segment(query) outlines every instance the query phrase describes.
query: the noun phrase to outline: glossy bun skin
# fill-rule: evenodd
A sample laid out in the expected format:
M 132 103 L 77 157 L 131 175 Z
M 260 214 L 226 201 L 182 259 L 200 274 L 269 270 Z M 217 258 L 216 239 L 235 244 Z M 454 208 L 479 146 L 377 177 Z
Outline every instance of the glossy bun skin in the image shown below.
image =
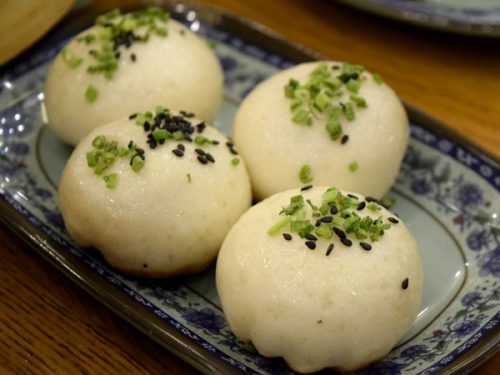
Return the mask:
M 283 357 L 293 370 L 305 373 L 331 368 L 343 371 L 354 371 L 384 357 L 412 325 L 420 306 L 422 294 L 422 263 L 415 240 L 403 222 L 394 225 L 366 252 L 356 239 L 350 248 L 341 243 L 335 235 L 330 239 L 318 238 L 315 250 L 309 249 L 298 235 L 290 232 L 294 238 L 286 241 L 280 232 L 271 236 L 266 232 L 278 219 L 278 213 L 290 203 L 290 197 L 302 193 L 297 189 L 276 194 L 255 205 L 240 218 L 227 235 L 218 257 L 216 273 L 217 287 L 223 309 L 231 329 L 240 340 L 251 341 L 261 355 L 268 357 Z M 316 187 L 303 193 L 304 198 L 317 204 L 326 188 Z M 388 210 L 383 209 L 369 216 L 387 218 L 392 215 Z M 325 255 L 330 243 L 335 244 L 331 254 Z M 407 277 L 409 281 L 407 289 L 403 289 L 402 284 Z
M 48 117 L 48 125 L 59 139 L 74 146 L 81 138 L 97 127 L 120 119 L 134 112 L 144 112 L 152 108 L 158 103 L 162 103 L 173 110 L 193 112 L 200 118 L 208 122 L 212 121 L 221 104 L 223 91 L 223 73 L 217 58 L 206 42 L 177 21 L 169 20 L 167 24 L 168 33 L 166 37 L 152 36 L 147 43 L 134 43 L 127 49 L 122 46 L 119 50 L 121 54 L 114 77 L 110 80 L 105 78 L 103 74 L 90 74 L 85 70 L 90 61 L 89 50 L 96 47 L 92 44 L 88 45 L 77 40 L 86 35 L 96 33 L 96 25 L 76 36 L 65 48 L 75 55 L 83 58 L 83 63 L 76 68 L 71 68 L 64 60 L 60 52 L 50 67 L 44 89 L 46 110 Z M 88 102 L 85 97 L 85 93 L 90 84 L 98 90 L 98 96 L 94 102 Z M 130 57 L 133 53 L 135 57 L 135 61 Z
M 122 271 L 136 275 L 158 278 L 201 271 L 213 261 L 228 230 L 239 217 L 251 205 L 251 191 L 248 177 L 243 160 L 236 166 L 231 163 L 234 157 L 225 146 L 227 138 L 216 129 L 207 125 L 202 135 L 213 140 L 218 140 L 221 144 L 200 146 L 193 143 L 169 140 L 163 145 L 151 150 L 146 143 L 143 129 L 127 118 L 95 130 L 81 140 L 65 166 L 59 188 L 59 204 L 67 231 L 79 246 L 97 248 L 112 266 Z M 145 151 L 145 164 L 139 172 L 132 171 L 128 158 L 117 159 L 108 171 L 117 174 L 118 182 L 115 188 L 107 188 L 102 176 L 97 176 L 87 164 L 86 155 L 92 148 L 92 140 L 100 134 L 125 146 L 132 140 Z M 202 148 L 214 157 L 215 163 L 202 164 L 197 160 L 196 148 Z M 172 152 L 180 142 L 184 147 L 184 155 L 180 158 Z
M 307 82 L 310 73 L 320 64 L 326 63 L 329 67 L 341 64 L 334 62 L 312 62 L 298 65 L 275 74 L 261 83 L 243 100 L 235 116 L 233 134 L 234 142 L 247 163 L 255 198 L 262 199 L 275 193 L 303 185 L 299 178 L 299 172 L 302 166 L 307 165 L 311 167 L 312 184 L 318 185 L 333 186 L 379 198 L 387 192 L 395 181 L 409 138 L 409 129 L 407 116 L 401 102 L 388 85 L 376 83 L 371 74 L 366 71 L 362 74 L 364 78 L 357 95 L 365 99 L 368 107 L 356 110 L 356 117 L 352 122 L 345 121 L 343 126 L 350 139 L 344 144 L 331 140 L 325 128 L 325 116 L 319 116 L 311 127 L 293 123 L 290 108 L 291 102 L 284 94 L 284 88 L 292 77 L 302 83 Z M 349 165 L 356 161 L 359 167 L 355 172 L 349 171 Z M 347 92 L 340 100 L 345 102 L 349 101 Z

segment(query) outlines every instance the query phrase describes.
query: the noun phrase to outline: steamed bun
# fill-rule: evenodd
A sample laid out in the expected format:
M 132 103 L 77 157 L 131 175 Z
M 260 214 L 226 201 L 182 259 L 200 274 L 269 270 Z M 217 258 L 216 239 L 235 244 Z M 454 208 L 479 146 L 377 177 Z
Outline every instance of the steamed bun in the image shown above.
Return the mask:
M 198 117 L 208 122 L 212 121 L 221 103 L 223 91 L 223 74 L 219 62 L 207 43 L 181 24 L 168 18 L 168 14 L 158 8 L 150 8 L 126 15 L 115 12 L 99 17 L 95 25 L 76 36 L 58 55 L 50 67 L 45 85 L 45 104 L 48 117 L 48 125 L 62 141 L 74 145 L 94 128 L 117 120 L 133 112 L 147 111 L 158 103 L 163 103 L 173 110 L 185 110 L 196 113 Z M 147 30 L 155 25 L 145 42 Z M 138 27 L 139 22 L 151 22 Z
M 228 230 L 251 203 L 251 190 L 244 162 L 233 155 L 234 148 L 226 146 L 227 138 L 216 129 L 193 118 L 161 112 L 157 115 L 141 114 L 133 119 L 123 119 L 96 129 L 81 140 L 65 166 L 59 188 L 59 204 L 67 231 L 79 246 L 97 248 L 113 267 L 128 273 L 149 277 L 163 277 L 200 271 L 214 259 Z
M 333 62 L 312 62 L 298 65 L 278 73 L 260 84 L 244 99 L 235 116 L 233 134 L 235 144 L 246 161 L 256 198 L 262 199 L 275 193 L 299 186 L 310 181 L 317 185 L 331 185 L 379 198 L 387 192 L 396 178 L 409 138 L 408 120 L 401 102 L 390 88 L 376 75 L 372 75 L 359 66 Z
M 258 351 L 266 357 L 283 357 L 292 369 L 306 373 L 328 368 L 351 372 L 385 356 L 411 326 L 420 307 L 422 292 L 422 265 L 416 243 L 406 226 L 388 211 L 370 199 L 366 200 L 360 195 L 323 187 L 314 187 L 307 191 L 291 190 L 273 195 L 249 209 L 230 230 L 219 253 L 216 271 L 216 283 L 222 306 L 230 327 L 239 339 L 252 342 Z

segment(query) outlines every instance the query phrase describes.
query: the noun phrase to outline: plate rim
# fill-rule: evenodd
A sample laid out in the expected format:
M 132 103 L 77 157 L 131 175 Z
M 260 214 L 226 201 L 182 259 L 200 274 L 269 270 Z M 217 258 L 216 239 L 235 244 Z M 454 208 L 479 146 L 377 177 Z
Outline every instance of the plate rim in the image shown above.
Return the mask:
M 337 2 L 349 7 L 361 10 L 365 12 L 388 18 L 410 24 L 424 27 L 430 29 L 472 36 L 494 38 L 500 37 L 500 12 L 497 21 L 486 25 L 475 22 L 468 21 L 463 18 L 450 16 L 445 11 L 447 9 L 458 9 L 450 6 L 422 3 L 430 8 L 441 9 L 444 11 L 438 13 L 429 12 L 422 9 L 423 5 L 420 5 L 421 9 L 418 9 L 419 3 L 413 3 L 411 9 L 403 3 L 396 5 L 397 1 L 393 0 L 334 0 Z M 478 10 L 479 8 L 470 8 Z
M 191 340 L 159 317 L 135 302 L 130 297 L 114 288 L 105 278 L 99 276 L 74 255 L 62 249 L 53 238 L 22 215 L 10 204 L 2 191 L 0 202 L 0 220 L 11 230 L 46 260 L 84 290 L 123 319 L 173 353 L 199 370 L 206 373 L 219 373 L 223 369 L 225 374 L 240 374 L 238 370 L 225 361 L 198 345 L 193 345 Z M 181 3 L 186 7 L 182 13 L 191 10 L 198 11 L 201 19 L 207 14 L 216 19 L 208 23 L 214 26 L 219 26 L 225 23 L 236 24 L 241 28 L 254 32 L 253 36 L 279 45 L 281 54 L 285 51 L 287 56 L 295 56 L 299 62 L 327 58 L 303 45 L 285 39 L 281 34 L 257 22 L 212 5 L 194 4 L 188 1 Z M 441 368 L 438 373 L 451 374 L 468 372 L 482 363 L 500 348 L 500 325 L 498 325 L 471 348 L 447 365 Z M 454 142 L 479 156 L 488 158 L 499 168 L 500 158 L 487 151 L 442 122 L 430 116 L 411 104 L 404 102 L 409 118 L 425 128 Z M 162 0 L 160 5 L 167 7 L 172 13 L 181 14 L 172 10 L 178 1 Z M 250 40 L 250 42 L 265 45 L 261 42 Z M 90 19 L 96 15 L 85 15 Z M 11 62 L 15 64 L 18 58 Z M 149 3 L 142 1 L 142 5 Z M 27 53 L 32 53 L 32 48 Z

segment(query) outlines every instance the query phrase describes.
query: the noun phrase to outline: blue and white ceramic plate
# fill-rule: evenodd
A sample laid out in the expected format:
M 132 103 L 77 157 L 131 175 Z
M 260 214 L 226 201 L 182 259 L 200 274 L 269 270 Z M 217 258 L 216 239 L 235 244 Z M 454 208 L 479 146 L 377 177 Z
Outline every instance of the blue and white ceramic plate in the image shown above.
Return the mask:
M 336 0 L 350 6 L 383 16 L 426 27 L 436 29 L 463 34 L 491 37 L 500 37 L 500 1 L 496 0 Z
M 96 252 L 79 249 L 67 235 L 57 204 L 57 186 L 61 171 L 72 149 L 58 141 L 44 125 L 43 104 L 43 84 L 48 65 L 57 52 L 77 30 L 66 31 L 64 27 L 51 38 L 0 71 L 0 218 L 31 244 L 33 248 L 93 295 L 154 339 L 202 371 L 211 373 L 292 374 L 282 360 L 262 358 L 251 346 L 238 341 L 228 328 L 215 290 L 213 268 L 196 276 L 153 281 L 130 277 L 113 271 Z M 470 369 L 498 349 L 500 334 L 500 198 L 500 165 L 413 108 L 408 108 L 411 120 L 411 141 L 396 183 L 390 194 L 398 200 L 394 209 L 408 224 L 418 241 L 424 261 L 425 287 L 422 308 L 412 329 L 384 360 L 359 373 L 364 374 L 430 374 L 443 371 L 451 373 Z M 319 57 L 304 49 L 288 43 L 262 27 L 208 8 L 177 5 L 171 9 L 173 16 L 213 42 L 225 72 L 225 101 L 215 124 L 230 133 L 231 120 L 239 102 L 257 83 L 280 69 Z

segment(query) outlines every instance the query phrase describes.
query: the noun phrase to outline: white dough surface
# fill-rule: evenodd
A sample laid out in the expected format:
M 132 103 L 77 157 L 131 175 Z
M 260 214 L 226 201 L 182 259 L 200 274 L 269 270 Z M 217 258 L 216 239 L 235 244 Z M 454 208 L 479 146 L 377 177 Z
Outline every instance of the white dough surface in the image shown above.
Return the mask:
M 282 357 L 296 371 L 307 373 L 329 368 L 349 371 L 358 369 L 385 356 L 411 326 L 420 307 L 422 292 L 422 263 L 416 243 L 404 223 L 394 224 L 369 251 L 363 250 L 356 239 L 351 247 L 344 246 L 335 235 L 330 239 L 318 238 L 316 250 L 310 250 L 296 233 L 291 241 L 286 241 L 281 234 L 268 235 L 267 230 L 278 221 L 281 208 L 288 206 L 291 197 L 301 192 L 297 189 L 276 194 L 255 205 L 242 216 L 229 232 L 219 253 L 216 271 L 216 282 L 223 309 L 231 329 L 240 340 L 252 342 L 258 351 L 266 357 Z M 304 199 L 311 199 L 313 204 L 320 205 L 325 187 L 316 187 L 303 193 Z M 361 215 L 370 214 L 374 219 L 381 216 L 386 220 L 392 214 L 384 209 L 376 213 L 369 213 L 366 208 Z M 334 251 L 325 256 L 329 243 L 334 243 Z M 405 278 L 409 279 L 408 289 L 403 290 L 402 283 Z
M 299 171 L 303 165 L 309 165 L 311 169 L 312 183 L 316 185 L 336 186 L 348 190 L 380 198 L 389 190 L 397 175 L 409 139 L 409 129 L 407 116 L 399 99 L 387 84 L 378 85 L 367 71 L 363 73 L 365 79 L 361 85 L 358 95 L 366 100 L 368 107 L 356 109 L 356 118 L 352 121 L 343 121 L 344 133 L 349 135 L 349 141 L 343 145 L 338 141 L 332 141 L 325 127 L 326 121 L 322 113 L 312 126 L 299 125 L 293 122 L 290 107 L 291 100 L 284 96 L 284 86 L 293 78 L 304 84 L 308 80 L 309 74 L 322 62 L 312 62 L 298 65 L 278 73 L 259 84 L 241 103 L 234 120 L 233 137 L 235 143 L 247 163 L 254 193 L 257 199 L 262 199 L 275 193 L 304 185 L 299 179 Z M 359 166 L 357 171 L 351 172 L 348 167 L 354 160 Z M 348 101 L 348 94 L 337 100 Z M 328 67 L 339 63 L 327 61 Z
M 184 141 L 185 153 L 180 159 L 171 152 L 181 142 L 170 140 L 152 150 L 147 146 L 145 134 L 142 128 L 126 118 L 95 130 L 83 138 L 72 154 L 63 172 L 59 188 L 59 204 L 67 230 L 79 246 L 97 248 L 114 267 L 125 272 L 150 277 L 162 277 L 200 271 L 214 259 L 226 234 L 232 225 L 251 204 L 251 188 L 243 159 L 236 167 L 230 162 L 234 158 L 225 145 L 228 139 L 215 128 L 207 126 L 203 134 L 206 138 L 218 140 L 221 144 L 200 146 Z M 105 173 L 118 173 L 118 183 L 115 188 L 107 188 L 101 176 L 95 175 L 93 169 L 87 166 L 86 153 L 92 150 L 91 142 L 97 135 L 103 135 L 125 147 L 132 140 L 145 151 L 145 165 L 137 174 L 131 169 L 128 158 L 119 158 Z M 215 163 L 201 164 L 197 158 L 194 148 L 201 148 L 213 155 Z
M 92 60 L 87 51 L 97 47 L 96 43 L 88 45 L 77 41 L 78 38 L 96 32 L 94 26 L 74 37 L 67 46 L 68 50 L 83 59 L 83 63 L 77 68 L 71 68 L 64 61 L 60 52 L 49 69 L 44 89 L 48 125 L 60 139 L 75 146 L 81 138 L 97 127 L 120 119 L 134 112 L 145 112 L 158 104 L 178 111 L 182 110 L 195 113 L 197 117 L 209 122 L 212 121 L 221 103 L 223 91 L 223 73 L 217 58 L 206 42 L 177 21 L 169 20 L 166 27 L 169 33 L 166 37 L 152 36 L 147 43 L 133 43 L 129 49 L 122 47 L 118 48 L 121 54 L 115 75 L 110 81 L 101 74 L 90 74 L 85 70 Z M 90 84 L 98 90 L 98 98 L 92 103 L 86 102 L 85 93 Z M 134 63 L 130 57 L 132 53 L 137 57 Z

